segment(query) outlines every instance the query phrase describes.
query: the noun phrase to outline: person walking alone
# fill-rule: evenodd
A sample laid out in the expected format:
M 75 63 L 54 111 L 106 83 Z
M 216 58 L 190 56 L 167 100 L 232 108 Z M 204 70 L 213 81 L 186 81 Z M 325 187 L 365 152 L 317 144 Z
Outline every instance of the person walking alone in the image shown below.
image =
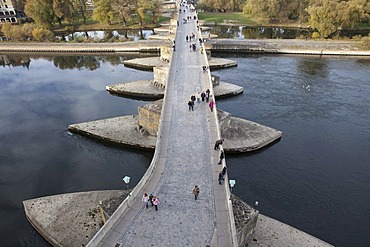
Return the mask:
M 225 151 L 221 150 L 220 157 L 220 159 L 218 163 L 220 166 L 222 163 L 223 158 L 224 160 L 224 152 Z
M 190 99 L 189 103 L 188 101 L 189 111 L 193 111 L 194 110 L 192 101 Z
M 210 91 L 208 88 L 206 91 L 206 102 L 208 103 L 210 96 Z
M 219 149 L 219 145 L 223 145 L 224 139 L 220 139 L 215 142 L 214 150 L 218 150 Z
M 224 180 L 225 174 L 226 176 L 227 168 L 225 165 L 221 172 L 222 176 L 222 180 Z
M 199 195 L 200 191 L 199 187 L 196 185 L 195 186 L 192 192 L 193 192 L 194 196 L 195 196 L 195 200 L 197 200 Z
M 214 103 L 212 99 L 209 104 L 209 106 L 212 113 L 213 111 Z
M 219 184 L 222 185 L 223 175 L 222 177 L 222 172 L 219 172 L 218 179 Z

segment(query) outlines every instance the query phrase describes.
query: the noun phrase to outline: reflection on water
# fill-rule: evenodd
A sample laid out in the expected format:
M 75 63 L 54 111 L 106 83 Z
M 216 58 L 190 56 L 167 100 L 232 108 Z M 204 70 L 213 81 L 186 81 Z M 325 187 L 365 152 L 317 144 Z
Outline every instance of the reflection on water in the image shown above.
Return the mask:
M 237 97 L 218 101 L 218 107 L 236 116 L 241 117 L 282 130 L 283 136 L 280 142 L 260 152 L 247 155 L 227 156 L 230 177 L 238 181 L 232 191 L 252 205 L 259 200 L 258 208 L 262 214 L 271 216 L 316 236 L 337 246 L 367 246 L 370 242 L 370 217 L 364 217 L 370 207 L 370 152 L 370 103 L 369 58 L 347 58 L 308 56 L 261 56 L 257 55 L 243 56 L 237 54 L 232 57 L 225 55 L 230 59 L 238 61 L 238 67 L 215 71 L 214 74 L 244 87 L 244 94 Z
M 70 41 L 74 39 L 80 40 L 78 39 L 87 39 L 96 41 L 109 40 L 113 38 L 117 40 L 125 41 L 129 41 L 148 40 L 151 35 L 153 34 L 153 30 L 116 30 L 114 31 L 95 31 L 79 32 L 75 32 L 72 34 L 66 34 L 61 36 L 64 40 L 69 41 Z
M 14 66 L 12 67 L 21 66 L 27 68 L 29 68 L 31 60 L 29 56 L 17 55 L 11 56 L 0 54 L 0 66 L 4 66 L 2 67 L 9 66 Z
M 151 162 L 152 152 L 142 152 L 126 149 L 119 149 L 101 144 L 80 136 L 68 133 L 66 127 L 70 124 L 137 113 L 137 108 L 146 102 L 110 96 L 104 88 L 109 84 L 138 80 L 152 79 L 152 72 L 139 71 L 124 67 L 121 61 L 130 58 L 134 55 L 90 56 L 2 56 L 4 67 L 0 67 L 1 80 L 0 101 L 0 194 L 1 198 L 0 211 L 0 226 L 1 236 L 13 236 L 9 238 L 0 238 L 1 247 L 24 246 L 35 246 L 39 247 L 50 246 L 28 223 L 23 212 L 22 201 L 31 198 L 70 192 L 109 189 L 122 189 L 126 187 L 121 180 L 126 174 L 131 177 L 130 185 L 135 186 Z M 22 66 L 25 62 L 28 68 Z
M 370 207 L 370 152 L 370 127 L 370 85 L 369 80 L 370 60 L 365 58 L 333 58 L 310 56 L 265 56 L 255 55 L 245 56 L 226 54 L 228 58 L 238 61 L 238 67 L 212 72 L 223 80 L 243 86 L 245 90 L 243 94 L 236 97 L 217 101 L 219 108 L 237 116 L 284 131 L 280 142 L 254 153 L 227 157 L 230 178 L 238 180 L 233 192 L 252 205 L 258 200 L 260 212 L 294 226 L 338 246 L 367 246 L 370 241 L 370 218 L 366 216 Z M 139 54 L 103 56 L 0 56 L 1 89 L 0 94 L 0 197 L 0 229 L 2 236 L 12 236 L 12 238 L 0 238 L 0 246 L 49 246 L 28 223 L 23 212 L 22 201 L 31 198 L 62 193 L 103 189 L 121 189 L 125 187 L 121 179 L 128 174 L 132 179 L 132 187 L 138 182 L 150 163 L 153 154 L 129 149 L 119 149 L 99 143 L 77 135 L 72 135 L 66 131 L 69 124 L 137 113 L 137 108 L 146 102 L 112 96 L 105 91 L 105 85 L 122 82 L 152 79 L 152 72 L 138 71 L 123 66 L 121 62 Z
M 108 56 L 82 56 L 70 55 L 62 56 L 40 55 L 33 55 L 31 59 L 31 55 L 0 55 L 0 66 L 7 67 L 14 67 L 21 66 L 29 69 L 31 65 L 32 60 L 42 59 L 52 62 L 56 68 L 63 70 L 68 69 L 74 69 L 81 70 L 85 69 L 93 71 L 99 68 L 102 63 L 108 63 L 113 66 L 123 65 L 124 60 L 140 57 L 154 56 L 153 54 L 133 53 L 128 53 L 123 56 L 123 55 L 116 54 Z
M 216 34 L 220 38 L 226 38 L 249 39 L 291 39 L 311 37 L 312 35 L 312 31 L 305 29 L 284 28 L 274 27 L 260 27 L 238 26 L 222 26 L 220 25 L 212 27 L 210 31 L 212 34 Z M 356 35 L 368 36 L 369 31 L 343 31 L 338 35 L 341 37 L 347 37 L 351 38 Z M 204 34 L 208 34 L 209 32 L 205 30 Z

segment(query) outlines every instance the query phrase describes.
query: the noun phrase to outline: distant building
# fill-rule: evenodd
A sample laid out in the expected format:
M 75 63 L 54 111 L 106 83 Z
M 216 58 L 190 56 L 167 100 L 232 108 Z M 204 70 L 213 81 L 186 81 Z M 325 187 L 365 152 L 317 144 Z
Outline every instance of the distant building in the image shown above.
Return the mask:
M 0 24 L 3 23 L 9 22 L 10 23 L 17 23 L 16 12 L 13 6 L 12 0 L 0 0 Z

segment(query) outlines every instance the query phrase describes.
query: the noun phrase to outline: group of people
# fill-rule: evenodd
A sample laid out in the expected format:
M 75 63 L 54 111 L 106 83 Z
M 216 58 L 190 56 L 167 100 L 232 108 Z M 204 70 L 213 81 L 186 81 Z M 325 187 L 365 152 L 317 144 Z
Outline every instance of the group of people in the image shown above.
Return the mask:
M 202 69 L 203 73 L 206 73 L 208 69 L 208 67 L 206 66 L 202 66 Z
M 193 38 L 194 39 L 195 39 L 195 35 L 193 32 L 191 35 L 187 35 L 186 38 L 185 36 L 186 42 L 191 42 Z
M 225 167 L 223 167 L 222 171 L 220 171 L 218 179 L 220 185 L 221 183 L 222 185 L 222 180 L 224 180 L 224 177 L 226 173 L 227 169 L 226 165 Z M 220 149 L 220 145 L 223 145 L 224 141 L 224 139 L 220 139 L 215 141 L 214 150 L 218 150 Z M 218 164 L 221 165 L 223 160 L 225 157 L 224 151 L 221 148 L 219 159 L 220 157 Z
M 191 51 L 195 52 L 196 50 L 196 43 L 191 44 L 189 45 L 190 51 L 191 53 Z
M 142 198 L 142 200 L 145 204 L 147 209 L 149 206 L 149 202 L 151 205 L 152 208 L 154 206 L 156 211 L 158 211 L 158 206 L 160 203 L 158 197 L 157 197 L 152 194 L 149 195 L 146 193 L 145 192 Z
M 186 16 L 186 18 L 183 18 L 188 21 L 189 21 L 193 19 L 196 20 L 196 16 L 194 14 L 193 18 L 192 16 Z
M 150 203 L 152 208 L 154 206 L 156 211 L 158 211 L 158 205 L 160 204 L 159 199 L 158 197 L 153 195 L 153 194 L 148 195 L 147 193 L 144 193 L 142 200 L 144 203 L 146 208 L 149 208 L 149 203 Z M 227 171 L 227 167 L 225 165 L 222 170 L 219 172 L 218 179 L 219 184 L 222 185 L 222 181 L 225 180 L 225 176 Z M 195 200 L 197 200 L 199 196 L 200 192 L 200 188 L 196 185 L 195 185 L 192 191 Z M 224 141 L 224 139 L 220 139 L 215 142 L 215 145 L 214 150 L 218 150 L 220 145 L 223 145 Z M 224 152 L 225 151 L 221 150 L 220 155 L 220 160 L 218 164 L 221 164 L 223 159 L 224 159 Z
M 209 101 L 209 106 L 211 111 L 213 111 L 214 106 L 214 102 L 212 99 L 210 100 L 211 95 L 210 94 L 210 90 L 208 89 L 205 90 L 207 91 L 203 91 L 200 95 L 199 91 L 196 95 L 198 96 L 192 95 L 191 95 L 190 99 L 188 102 L 189 111 L 194 111 L 195 100 L 196 102 L 196 99 L 199 104 L 200 102 L 200 98 L 203 103 L 205 100 L 207 104 Z

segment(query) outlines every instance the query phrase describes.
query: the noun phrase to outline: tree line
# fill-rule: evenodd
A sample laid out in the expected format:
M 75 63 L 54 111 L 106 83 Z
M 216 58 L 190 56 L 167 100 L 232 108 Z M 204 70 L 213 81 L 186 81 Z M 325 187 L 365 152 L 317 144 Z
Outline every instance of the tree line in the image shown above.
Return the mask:
M 320 36 L 325 38 L 330 37 L 338 31 L 345 29 L 353 29 L 358 26 L 369 26 L 370 14 L 370 0 L 243 0 L 199 0 L 197 3 L 198 7 L 205 9 L 203 10 L 222 12 L 243 10 L 244 13 L 249 14 L 256 19 L 265 20 L 272 22 L 282 22 L 293 21 L 308 25 L 314 29 L 317 29 Z
M 35 21 L 36 25 L 41 26 L 46 28 L 50 28 L 56 25 L 62 25 L 62 21 L 69 24 L 81 20 L 82 20 L 85 25 L 88 17 L 87 2 L 83 0 L 27 0 L 24 6 L 24 10 L 27 16 L 31 18 Z M 92 16 L 93 20 L 103 23 L 111 24 L 113 22 L 120 22 L 124 25 L 127 25 L 131 20 L 133 15 L 137 16 L 139 20 L 139 24 L 142 25 L 145 14 L 151 14 L 153 24 L 157 22 L 161 12 L 161 6 L 162 0 L 93 0 L 92 2 L 94 7 L 93 9 Z
M 27 17 L 33 19 L 33 24 L 27 24 L 20 26 L 14 26 L 7 24 L 2 25 L 2 31 L 7 38 L 14 40 L 30 39 L 43 40 L 53 40 L 53 28 L 65 26 L 66 31 L 74 30 L 74 25 L 81 24 L 87 24 L 89 19 L 106 24 L 121 23 L 125 26 L 132 24 L 133 19 L 138 21 L 139 26 L 144 26 L 144 16 L 150 16 L 151 23 L 157 23 L 161 14 L 161 9 L 162 0 L 92 0 L 92 7 L 84 0 L 14 0 L 14 7 L 18 10 L 24 11 Z

